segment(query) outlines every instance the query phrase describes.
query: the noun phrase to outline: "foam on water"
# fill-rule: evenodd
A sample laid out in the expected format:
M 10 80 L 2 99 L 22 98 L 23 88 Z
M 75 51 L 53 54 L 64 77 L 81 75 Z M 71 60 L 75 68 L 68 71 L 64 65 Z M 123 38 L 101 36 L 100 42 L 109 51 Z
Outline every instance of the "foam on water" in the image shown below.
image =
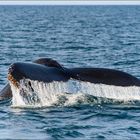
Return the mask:
M 14 86 L 10 83 L 13 95 L 13 97 L 12 102 L 13 106 L 40 106 L 38 107 L 45 106 L 50 106 L 55 104 L 72 105 L 80 101 L 84 102 L 88 100 L 93 97 L 99 98 L 103 100 L 108 99 L 112 99 L 114 100 L 128 102 L 126 101 L 140 100 L 140 87 L 133 86 L 129 87 L 125 87 L 109 85 L 99 84 L 95 84 L 88 82 L 84 82 L 72 79 L 67 82 L 59 82 L 45 83 L 36 81 L 28 80 L 30 79 L 25 79 L 20 81 L 20 87 L 19 89 Z

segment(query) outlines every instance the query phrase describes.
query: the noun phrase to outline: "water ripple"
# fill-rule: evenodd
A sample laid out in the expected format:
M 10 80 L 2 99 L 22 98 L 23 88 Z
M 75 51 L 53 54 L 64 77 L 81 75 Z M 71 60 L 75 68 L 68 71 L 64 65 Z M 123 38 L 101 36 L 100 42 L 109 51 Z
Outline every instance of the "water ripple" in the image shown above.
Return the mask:
M 7 70 L 10 64 L 18 61 L 23 62 L 27 62 L 32 61 L 40 57 L 50 57 L 55 59 L 65 66 L 70 67 L 103 67 L 119 69 L 132 74 L 140 78 L 139 70 L 140 72 L 140 34 L 140 7 L 138 6 L 58 6 L 0 6 L 0 62 L 1 60 L 0 69 L 0 88 L 2 88 L 7 81 Z M 59 139 L 63 139 L 67 140 L 74 139 L 80 140 L 85 139 L 139 139 L 140 121 L 140 105 L 137 101 L 125 104 L 118 102 L 113 103 L 109 100 L 106 104 L 104 101 L 96 104 L 91 104 L 93 99 L 89 98 L 87 105 L 81 103 L 71 106 L 54 106 L 46 108 L 11 108 L 11 101 L 6 101 L 0 102 L 0 139 L 48 139 L 52 140 Z

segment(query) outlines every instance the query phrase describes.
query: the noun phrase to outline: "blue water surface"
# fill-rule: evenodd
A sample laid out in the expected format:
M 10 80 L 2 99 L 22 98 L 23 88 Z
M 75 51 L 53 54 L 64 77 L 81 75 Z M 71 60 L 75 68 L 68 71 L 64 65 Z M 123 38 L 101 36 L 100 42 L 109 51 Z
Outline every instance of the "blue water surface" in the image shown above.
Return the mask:
M 124 71 L 130 73 L 140 79 L 140 6 L 0 6 L 0 90 L 4 86 L 7 81 L 7 70 L 10 64 L 18 61 L 23 62 L 29 62 L 41 57 L 49 57 L 58 61 L 66 67 L 101 67 L 112 68 Z M 75 139 L 79 140 L 106 139 L 139 139 L 140 135 L 140 108 L 139 104 L 115 104 L 111 103 L 107 104 L 79 104 L 71 106 L 60 106 L 41 108 L 11 108 L 10 101 L 0 103 L 0 139 L 29 139 L 68 140 Z

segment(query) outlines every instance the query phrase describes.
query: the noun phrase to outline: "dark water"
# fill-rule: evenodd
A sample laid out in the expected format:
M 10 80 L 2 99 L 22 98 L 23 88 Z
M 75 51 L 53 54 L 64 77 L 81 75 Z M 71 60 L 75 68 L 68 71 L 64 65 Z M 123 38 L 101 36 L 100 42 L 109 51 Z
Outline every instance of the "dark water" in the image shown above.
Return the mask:
M 140 6 L 0 6 L 0 77 L 0 88 L 2 88 L 7 81 L 6 76 L 8 67 L 11 63 L 19 61 L 25 62 L 34 60 L 40 57 L 50 57 L 56 59 L 65 66 L 69 67 L 80 66 L 86 67 L 87 66 L 114 68 L 128 72 L 140 78 L 140 16 Z M 19 108 L 12 108 L 9 102 L 0 102 L 0 139 L 65 139 L 87 139 L 139 139 L 140 135 L 140 108 L 139 104 L 115 104 L 111 103 L 107 104 L 83 104 L 66 107 L 62 106 L 31 109 L 27 108 L 23 109 Z

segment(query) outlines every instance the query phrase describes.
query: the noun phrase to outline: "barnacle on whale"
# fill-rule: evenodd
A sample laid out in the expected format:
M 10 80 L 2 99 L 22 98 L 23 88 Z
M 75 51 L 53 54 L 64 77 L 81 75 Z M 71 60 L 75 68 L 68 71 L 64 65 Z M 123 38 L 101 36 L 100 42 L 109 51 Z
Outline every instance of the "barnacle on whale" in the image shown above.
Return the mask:
M 19 88 L 19 83 L 12 75 L 8 73 L 8 77 L 7 77 L 10 82 L 16 87 Z

